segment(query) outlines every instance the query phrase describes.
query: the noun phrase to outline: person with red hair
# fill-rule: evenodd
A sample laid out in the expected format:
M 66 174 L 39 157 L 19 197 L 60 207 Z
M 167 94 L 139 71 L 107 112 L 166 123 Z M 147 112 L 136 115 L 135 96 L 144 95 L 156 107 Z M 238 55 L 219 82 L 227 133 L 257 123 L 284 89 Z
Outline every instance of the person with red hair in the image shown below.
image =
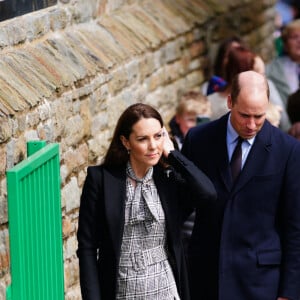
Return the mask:
M 212 113 L 211 120 L 217 119 L 225 113 L 228 112 L 227 101 L 227 97 L 231 90 L 232 79 L 239 73 L 245 71 L 252 70 L 254 65 L 255 58 L 255 54 L 247 48 L 243 46 L 238 46 L 233 48 L 229 51 L 226 64 L 223 73 L 223 78 L 227 83 L 224 88 L 217 92 L 210 94 L 208 98 L 211 104 Z

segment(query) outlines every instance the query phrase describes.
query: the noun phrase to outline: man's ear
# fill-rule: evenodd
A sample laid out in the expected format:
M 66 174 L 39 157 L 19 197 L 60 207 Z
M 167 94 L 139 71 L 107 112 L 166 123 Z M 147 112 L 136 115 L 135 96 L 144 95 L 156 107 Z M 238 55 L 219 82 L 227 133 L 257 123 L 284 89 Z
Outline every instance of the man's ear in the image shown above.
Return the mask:
M 227 106 L 230 111 L 232 108 L 232 100 L 231 95 L 230 93 L 227 97 Z

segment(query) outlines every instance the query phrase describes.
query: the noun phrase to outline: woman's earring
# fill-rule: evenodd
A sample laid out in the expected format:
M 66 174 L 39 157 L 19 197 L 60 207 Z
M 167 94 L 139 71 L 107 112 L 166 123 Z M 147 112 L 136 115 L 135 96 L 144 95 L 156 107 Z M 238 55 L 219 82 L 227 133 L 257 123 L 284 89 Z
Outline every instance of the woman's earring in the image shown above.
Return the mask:
M 129 156 L 130 154 L 130 149 L 127 149 L 127 152 Z

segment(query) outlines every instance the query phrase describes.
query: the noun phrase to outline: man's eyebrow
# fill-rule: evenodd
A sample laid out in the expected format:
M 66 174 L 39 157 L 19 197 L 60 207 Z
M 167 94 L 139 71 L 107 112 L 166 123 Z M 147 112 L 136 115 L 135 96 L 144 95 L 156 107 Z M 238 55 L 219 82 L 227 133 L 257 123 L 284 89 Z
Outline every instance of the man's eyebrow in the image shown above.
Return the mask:
M 260 117 L 265 115 L 266 113 L 265 112 L 260 114 L 254 114 L 254 115 L 241 112 L 239 112 L 240 115 L 249 117 L 253 116 L 254 117 Z

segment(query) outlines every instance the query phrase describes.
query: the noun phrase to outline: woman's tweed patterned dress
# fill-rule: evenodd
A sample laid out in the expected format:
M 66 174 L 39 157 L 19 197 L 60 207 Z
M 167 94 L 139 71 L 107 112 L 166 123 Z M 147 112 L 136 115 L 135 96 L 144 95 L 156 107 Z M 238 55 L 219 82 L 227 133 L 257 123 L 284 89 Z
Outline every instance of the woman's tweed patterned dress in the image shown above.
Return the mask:
M 125 222 L 122 242 L 117 285 L 117 294 L 116 299 L 165 300 L 178 300 L 179 298 L 175 281 L 171 267 L 168 260 L 166 248 L 166 233 L 164 212 L 162 208 L 158 194 L 152 178 L 153 169 L 151 168 L 142 180 L 137 179 L 128 163 L 127 170 L 128 177 L 126 182 L 127 192 L 127 198 L 125 210 Z M 136 187 L 133 186 L 132 179 L 136 182 Z

